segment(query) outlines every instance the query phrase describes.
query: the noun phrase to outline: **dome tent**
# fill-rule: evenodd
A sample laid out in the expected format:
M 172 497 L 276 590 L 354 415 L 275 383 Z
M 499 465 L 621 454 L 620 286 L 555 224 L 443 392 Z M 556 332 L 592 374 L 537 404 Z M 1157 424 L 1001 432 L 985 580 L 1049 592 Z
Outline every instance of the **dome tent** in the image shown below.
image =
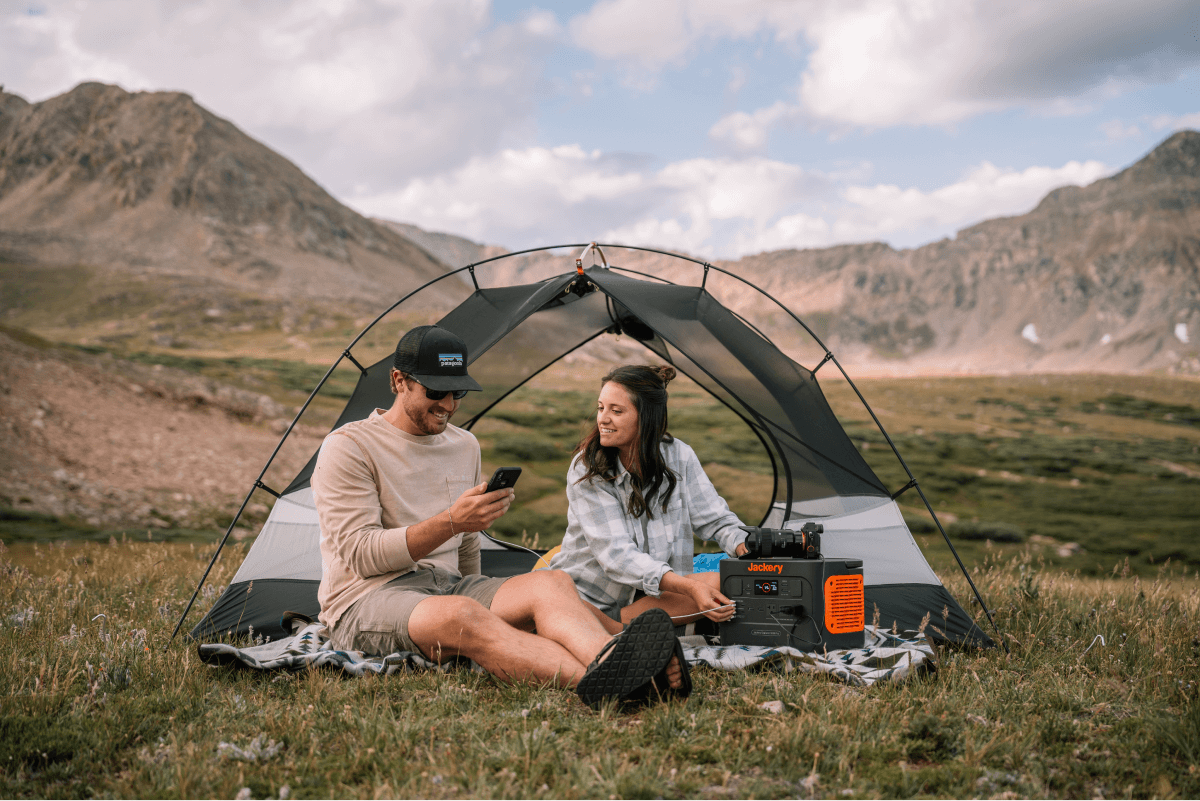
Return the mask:
M 794 529 L 811 520 L 824 524 L 823 551 L 829 557 L 864 558 L 866 617 L 915 631 L 927 617 L 931 634 L 940 640 L 989 646 L 992 641 L 940 583 L 906 526 L 895 499 L 904 492 L 916 488 L 950 548 L 954 550 L 925 495 L 873 412 L 833 354 L 800 318 L 758 287 L 724 269 L 683 256 L 641 248 L 625 248 L 684 260 L 703 268 L 697 285 L 676 284 L 642 272 L 608 265 L 602 250 L 622 247 L 591 244 L 541 248 L 500 256 L 453 270 L 406 295 L 362 331 L 327 372 L 277 446 L 220 544 L 224 545 L 255 490 L 263 489 L 278 499 L 229 586 L 191 633 L 196 640 L 251 631 L 275 638 L 286 635 L 280 619 L 286 609 L 317 617 L 321 564 L 318 520 L 309 483 L 316 453 L 283 491 L 274 491 L 261 479 L 317 392 L 344 359 L 359 369 L 360 377 L 334 428 L 392 404 L 389 382 L 391 354 L 365 368 L 353 355 L 353 349 L 386 315 L 399 308 L 420 308 L 422 291 L 452 276 L 469 277 L 463 301 L 437 322 L 467 342 L 471 375 L 485 388 L 462 400 L 457 424 L 468 430 L 505 398 L 555 362 L 605 334 L 626 334 L 720 400 L 756 434 L 771 461 L 774 474 L 771 499 L 759 524 Z M 835 416 L 818 383 L 817 372 L 830 362 L 842 373 L 884 435 L 910 479 L 903 487 L 891 492 L 868 465 Z M 766 335 L 717 300 L 706 287 L 713 272 L 737 280 L 777 306 L 819 346 L 825 357 L 811 370 L 790 359 Z M 477 268 L 515 255 L 585 247 L 573 270 L 533 284 L 481 287 Z M 483 573 L 496 576 L 512 575 L 532 568 L 532 555 L 485 541 Z M 583 260 L 589 251 L 605 263 L 584 269 Z M 987 608 L 959 559 L 958 563 L 986 614 Z M 176 627 L 177 633 L 200 589 L 199 585 Z M 220 552 L 219 546 L 200 582 L 201 586 Z

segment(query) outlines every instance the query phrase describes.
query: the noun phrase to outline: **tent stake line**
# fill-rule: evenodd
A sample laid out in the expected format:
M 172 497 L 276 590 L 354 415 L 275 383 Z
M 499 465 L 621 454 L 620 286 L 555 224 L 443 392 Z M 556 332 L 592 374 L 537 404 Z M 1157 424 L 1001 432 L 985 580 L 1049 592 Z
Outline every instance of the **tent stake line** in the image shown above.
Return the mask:
M 359 381 L 337 424 L 353 421 L 384 400 L 380 382 L 387 358 L 366 368 L 351 351 L 386 316 L 427 288 L 466 270 L 475 290 L 439 322 L 468 340 L 472 371 L 494 372 L 499 394 L 463 424 L 468 429 L 504 399 L 561 359 L 605 333 L 626 333 L 710 393 L 752 430 L 771 460 L 773 492 L 761 525 L 773 514 L 783 489 L 783 521 L 851 515 L 876 508 L 880 497 L 900 523 L 877 530 L 912 538 L 894 500 L 915 486 L 1006 652 L 1004 637 L 926 495 L 881 422 L 837 358 L 808 325 L 776 298 L 741 276 L 701 260 L 661 249 L 591 243 L 537 247 L 491 257 L 445 272 L 404 295 L 365 326 L 334 361 L 285 430 L 220 541 L 165 647 L 173 642 L 256 489 L 296 504 L 295 494 L 306 489 L 315 455 L 281 494 L 262 482 L 285 442 L 344 358 L 360 371 Z M 834 363 L 885 438 L 910 481 L 893 494 L 888 492 L 841 427 L 815 377 L 829 360 Z M 760 329 L 706 291 L 708 276 L 714 269 L 756 291 L 784 311 L 825 353 L 811 371 L 788 358 Z M 868 586 L 909 588 L 910 597 L 887 601 L 889 611 L 899 604 L 906 622 L 940 596 L 950 605 L 954 625 L 941 633 L 947 640 L 988 645 L 988 638 L 942 586 L 916 547 L 916 558 L 933 581 L 928 586 L 885 559 Z M 246 579 L 305 586 L 319 584 L 320 565 L 292 573 L 255 572 L 276 552 L 262 543 L 278 534 L 284 522 L 319 533 L 314 510 L 276 522 L 274 509 L 262 530 L 276 532 L 256 539 L 234 582 L 196 630 L 225 630 L 218 624 L 231 604 L 247 609 L 233 593 Z M 513 370 L 508 359 L 527 351 L 502 348 L 493 359 L 489 350 L 533 316 L 550 310 L 571 346 L 504 391 Z M 476 268 L 505 258 L 583 247 L 573 271 L 534 284 L 481 288 Z M 607 263 L 605 248 L 654 253 L 694 264 L 703 269 L 700 284 L 677 285 L 667 279 Z M 532 341 L 546 347 L 562 340 L 553 324 L 542 334 L 531 324 Z M 279 622 L 264 620 L 274 602 L 269 598 L 248 623 L 256 632 Z M 857 529 L 843 529 L 843 546 L 866 542 Z M 817 510 L 836 500 L 834 516 Z M 575 344 L 573 332 L 582 325 L 585 336 Z M 593 265 L 585 271 L 582 261 L 591 251 Z M 594 293 L 603 295 L 603 309 L 598 309 Z M 566 319 L 560 310 L 576 302 Z M 244 633 L 240 614 L 235 628 Z

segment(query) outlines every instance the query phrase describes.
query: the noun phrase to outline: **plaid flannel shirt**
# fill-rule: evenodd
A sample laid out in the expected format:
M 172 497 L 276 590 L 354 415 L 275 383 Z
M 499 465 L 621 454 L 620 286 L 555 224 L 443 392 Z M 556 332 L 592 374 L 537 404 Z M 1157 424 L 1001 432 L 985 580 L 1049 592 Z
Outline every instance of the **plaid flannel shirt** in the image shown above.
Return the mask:
M 731 556 L 739 543 L 743 542 L 746 534 L 738 528 L 742 523 L 721 498 L 703 470 L 693 449 L 678 439 L 661 445 L 666 464 L 677 475 L 677 484 L 664 512 L 661 506 L 661 493 L 649 502 L 655 516 L 634 518 L 628 512 L 632 477 L 618 461 L 618 476 L 613 480 L 595 479 L 579 482 L 585 472 L 578 455 L 572 462 L 567 479 L 568 526 L 560 552 L 550 562 L 551 569 L 561 569 L 571 575 L 581 596 L 611 615 L 633 601 L 636 590 L 659 597 L 661 577 L 671 570 L 684 576 L 693 572 L 694 536 L 717 543 Z

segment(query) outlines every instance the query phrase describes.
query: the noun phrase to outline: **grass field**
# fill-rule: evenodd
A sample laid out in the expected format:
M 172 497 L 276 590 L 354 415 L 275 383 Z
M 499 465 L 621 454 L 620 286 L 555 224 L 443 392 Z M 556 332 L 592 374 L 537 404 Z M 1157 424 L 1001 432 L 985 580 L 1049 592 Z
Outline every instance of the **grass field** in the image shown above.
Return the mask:
M 1012 378 L 879 379 L 861 382 L 861 387 L 970 566 L 992 551 L 1011 555 L 1030 543 L 1052 566 L 1091 575 L 1107 574 L 1127 556 L 1134 572 L 1151 576 L 1165 559 L 1200 568 L 1200 408 L 1195 401 L 1196 382 L 1086 375 Z M 494 527 L 508 539 L 549 547 L 559 542 L 566 523 L 565 476 L 569 455 L 584 426 L 580 419 L 594 403 L 594 391 L 534 388 L 521 390 L 474 427 L 484 449 L 485 469 L 511 463 L 525 466 L 514 509 Z M 771 465 L 751 431 L 696 387 L 682 382 L 672 393 L 671 431 L 694 447 L 720 492 L 745 522 L 758 524 L 770 498 Z M 825 389 L 854 441 L 885 484 L 894 491 L 906 484 L 907 474 L 846 384 L 833 382 Z M 954 561 L 916 492 L 911 490 L 899 499 L 913 530 L 936 567 L 949 570 Z
M 936 673 L 896 686 L 852 688 L 812 674 L 724 673 L 697 668 L 692 698 L 631 714 L 586 709 L 569 691 L 506 685 L 466 670 L 359 679 L 318 671 L 276 675 L 202 666 L 192 645 L 163 646 L 207 554 L 204 546 L 113 540 L 109 543 L 15 544 L 0 556 L 0 796 L 9 797 L 444 798 L 863 797 L 1196 797 L 1200 792 L 1200 729 L 1197 578 L 1165 567 L 1158 577 L 1082 578 L 1049 568 L 1029 549 L 979 563 L 976 579 L 994 607 L 1012 653 L 944 650 Z M 229 581 L 243 543 L 218 568 L 214 587 Z M 964 598 L 962 579 L 950 576 L 949 587 Z M 777 714 L 761 706 L 770 700 L 783 703 Z
M 467 671 L 348 680 L 323 671 L 273 676 L 202 666 L 191 645 L 162 646 L 213 549 L 214 531 L 121 532 L 9 510 L 0 516 L 0 738 L 0 797 L 269 797 L 1195 797 L 1200 794 L 1200 573 L 1200 414 L 1195 382 L 1148 377 L 1036 376 L 1003 378 L 875 379 L 859 384 L 933 503 L 994 614 L 1011 652 L 945 650 L 936 673 L 895 687 L 853 688 L 806 674 L 695 672 L 696 692 L 689 701 L 627 714 L 589 711 L 566 691 L 504 685 Z M 517 503 L 495 533 L 544 547 L 557 543 L 565 524 L 564 481 L 568 457 L 594 402 L 595 382 L 550 375 L 501 404 L 475 428 L 487 467 L 522 464 Z M 751 432 L 683 380 L 672 387 L 672 431 L 694 447 L 719 490 L 746 522 L 757 522 L 769 497 L 770 467 Z M 287 361 L 178 358 L 172 365 L 244 384 L 294 405 L 320 368 Z M 884 482 L 897 490 L 908 478 L 846 385 L 826 379 L 825 390 L 852 438 Z M 967 609 L 970 592 L 914 491 L 899 500 L 932 565 Z M 226 585 L 251 542 L 230 545 L 198 604 L 205 608 Z M 343 378 L 314 409 L 313 424 L 328 424 L 350 389 Z M 760 705 L 777 699 L 784 711 L 772 714 Z
M 883 379 L 860 380 L 859 386 L 918 480 L 968 566 L 995 551 L 1005 556 L 1029 545 L 1053 567 L 1101 576 L 1128 557 L 1134 573 L 1151 577 L 1165 559 L 1200 569 L 1200 382 L 1156 377 L 1076 375 Z M 566 524 L 565 476 L 571 452 L 586 427 L 596 394 L 595 380 L 557 367 L 511 395 L 473 428 L 482 446 L 485 471 L 512 463 L 524 468 L 513 510 L 493 527 L 493 533 L 510 541 L 549 547 L 559 543 Z M 671 431 L 694 448 L 721 494 L 746 523 L 758 524 L 771 497 L 771 466 L 757 439 L 738 419 L 683 377 L 672 384 Z M 250 357 L 213 358 L 141 352 L 119 354 L 134 361 L 160 363 L 268 394 L 291 408 L 301 404 L 326 368 L 302 362 Z M 908 476 L 848 385 L 827 368 L 822 386 L 849 434 L 886 486 L 894 491 L 904 486 Z M 107 539 L 122 532 L 92 529 L 78 522 L 0 509 L 0 540 Z M 899 498 L 911 528 L 939 573 L 958 568 L 915 490 Z M 357 370 L 336 370 L 302 421 L 323 431 L 331 425 L 354 387 Z M 199 541 L 219 533 L 167 529 L 153 534 L 157 539 Z M 293 478 L 274 469 L 265 482 L 280 489 Z M 268 507 L 273 499 L 262 491 L 255 498 Z

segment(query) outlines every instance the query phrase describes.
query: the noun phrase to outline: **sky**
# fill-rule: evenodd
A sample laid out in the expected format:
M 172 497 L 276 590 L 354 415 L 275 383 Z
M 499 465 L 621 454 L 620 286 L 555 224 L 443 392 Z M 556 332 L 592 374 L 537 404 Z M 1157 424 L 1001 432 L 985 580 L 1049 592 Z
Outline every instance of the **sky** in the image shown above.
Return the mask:
M 1025 213 L 1055 186 L 1091 183 L 1131 164 L 1178 129 L 1200 129 L 1200 11 L 1195 0 L 906 0 L 607 0 L 537 5 L 521 0 L 0 0 L 0 84 L 34 103 L 90 80 L 117 84 L 128 90 L 180 90 L 292 160 L 335 196 L 360 212 L 513 249 L 593 241 L 678 249 L 709 258 L 735 258 L 764 251 L 870 241 L 915 248 L 988 218 Z

